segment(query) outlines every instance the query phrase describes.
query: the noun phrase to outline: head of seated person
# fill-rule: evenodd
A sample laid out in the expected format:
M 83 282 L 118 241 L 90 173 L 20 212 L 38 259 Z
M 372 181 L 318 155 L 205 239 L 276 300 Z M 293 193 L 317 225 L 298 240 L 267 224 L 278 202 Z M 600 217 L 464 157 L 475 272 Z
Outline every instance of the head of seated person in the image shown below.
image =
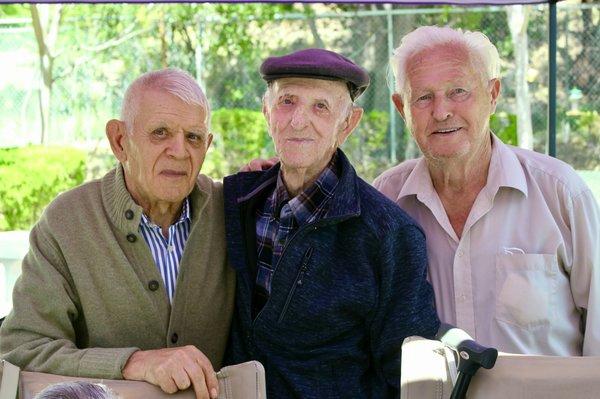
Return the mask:
M 100 384 L 80 381 L 74 382 L 66 382 L 54 384 L 49 386 L 35 396 L 34 399 L 116 399 L 120 398 L 104 385 Z

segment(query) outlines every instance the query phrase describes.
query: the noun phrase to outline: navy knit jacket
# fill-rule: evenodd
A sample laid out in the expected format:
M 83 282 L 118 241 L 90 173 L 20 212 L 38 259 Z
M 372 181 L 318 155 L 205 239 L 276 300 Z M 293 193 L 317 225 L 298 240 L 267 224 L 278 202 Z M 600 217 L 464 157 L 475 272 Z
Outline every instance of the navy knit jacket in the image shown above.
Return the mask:
M 279 164 L 265 172 L 238 173 L 224 179 L 227 246 L 230 263 L 237 272 L 236 308 L 231 333 L 227 361 L 231 364 L 257 359 L 265 366 L 268 398 L 398 398 L 400 377 L 400 349 L 404 338 L 413 335 L 431 337 L 438 331 L 439 323 L 435 310 L 431 286 L 426 280 L 427 259 L 424 234 L 418 225 L 400 208 L 358 177 L 342 151 L 338 150 L 342 174 L 326 216 L 315 223 L 302 226 L 289 238 L 273 277 L 271 296 L 256 318 L 251 317 L 252 295 L 256 273 L 256 254 L 255 211 L 275 186 Z

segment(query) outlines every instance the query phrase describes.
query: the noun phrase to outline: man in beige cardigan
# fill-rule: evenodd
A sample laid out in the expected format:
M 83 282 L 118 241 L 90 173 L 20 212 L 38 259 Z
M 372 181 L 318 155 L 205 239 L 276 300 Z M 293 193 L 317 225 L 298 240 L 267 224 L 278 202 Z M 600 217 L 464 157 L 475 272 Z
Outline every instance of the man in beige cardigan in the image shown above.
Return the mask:
M 131 84 L 124 97 L 121 120 L 110 120 L 106 125 L 107 136 L 119 165 L 103 177 L 62 194 L 51 203 L 31 232 L 30 249 L 23 262 L 21 276 L 14 287 L 13 308 L 0 329 L 0 351 L 3 358 L 27 370 L 82 377 L 117 378 L 148 381 L 170 393 L 192 386 L 198 398 L 216 398 L 218 386 L 214 371 L 220 367 L 227 340 L 233 307 L 234 273 L 226 266 L 222 187 L 199 172 L 212 139 L 209 132 L 210 112 L 205 95 L 192 77 L 180 70 L 166 69 L 143 75 Z

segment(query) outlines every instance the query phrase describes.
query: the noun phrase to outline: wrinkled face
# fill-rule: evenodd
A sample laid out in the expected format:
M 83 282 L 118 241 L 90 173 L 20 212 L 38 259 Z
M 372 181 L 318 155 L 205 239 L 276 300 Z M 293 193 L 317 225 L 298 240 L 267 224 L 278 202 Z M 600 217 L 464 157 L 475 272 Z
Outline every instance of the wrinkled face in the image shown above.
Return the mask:
M 486 83 L 469 61 L 468 54 L 464 48 L 444 46 L 423 51 L 410 58 L 407 64 L 408 91 L 399 96 L 394 94 L 394 101 L 422 152 L 428 159 L 444 159 L 472 155 L 484 146 L 489 145 L 489 117 L 494 111 L 501 83 L 496 78 Z
M 134 117 L 131 131 L 125 134 L 122 141 L 123 153 L 119 159 L 124 166 L 127 188 L 140 205 L 158 202 L 179 203 L 190 193 L 194 185 L 212 138 L 206 125 L 207 115 L 203 107 L 186 103 L 174 95 L 162 91 L 146 90 L 137 96 L 138 104 Z
M 265 100 L 263 109 L 269 128 L 269 133 L 273 139 L 276 151 L 283 166 L 288 169 L 306 169 L 315 173 L 324 169 L 336 150 L 344 141 L 356 124 L 348 118 L 352 113 L 351 102 L 347 87 L 343 82 L 306 78 L 285 78 L 274 81 L 270 93 Z M 359 114 L 356 123 L 360 118 Z

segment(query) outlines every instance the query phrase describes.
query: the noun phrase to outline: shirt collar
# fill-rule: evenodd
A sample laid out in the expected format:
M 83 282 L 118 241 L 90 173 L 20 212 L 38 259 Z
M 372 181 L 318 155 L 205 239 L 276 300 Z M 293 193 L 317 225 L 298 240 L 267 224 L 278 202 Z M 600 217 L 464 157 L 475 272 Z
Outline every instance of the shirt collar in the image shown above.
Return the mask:
M 486 187 L 486 189 L 491 190 L 493 195 L 498 191 L 500 187 L 506 187 L 513 188 L 520 191 L 526 196 L 528 195 L 527 182 L 523 168 L 515 153 L 509 146 L 505 144 L 494 134 L 492 134 L 492 154 Z
M 275 192 L 277 205 L 275 214 L 278 215 L 283 205 L 288 202 L 295 219 L 300 224 L 310 221 L 316 211 L 320 209 L 332 196 L 339 182 L 339 173 L 337 162 L 337 153 L 336 153 L 314 183 L 295 197 L 290 199 L 286 188 L 282 178 L 282 173 L 280 169 Z M 312 202 L 311 207 L 306 206 L 307 202 Z
M 186 197 L 183 202 L 181 215 L 177 221 L 172 225 L 176 225 L 183 222 L 191 221 L 191 211 L 189 203 L 189 199 L 190 198 Z M 140 223 L 146 226 L 152 227 L 156 227 L 157 225 L 153 223 L 145 213 L 142 213 Z
M 433 186 L 425 158 L 421 157 L 417 161 L 415 166 L 409 175 L 402 188 L 398 196 L 398 199 L 411 195 L 416 195 L 418 199 L 424 202 L 424 199 L 431 197 L 435 194 L 435 190 Z
M 499 139 L 496 135 L 492 133 L 492 151 L 486 186 L 485 190 L 491 190 L 493 195 L 498 191 L 500 187 L 508 187 L 517 189 L 527 196 L 527 185 L 523 169 L 517 157 L 511 149 Z M 436 193 L 429 172 L 425 158 L 421 157 L 417 162 L 398 195 L 398 199 L 411 195 L 416 195 L 419 200 L 423 202 L 428 198 L 430 198 Z

